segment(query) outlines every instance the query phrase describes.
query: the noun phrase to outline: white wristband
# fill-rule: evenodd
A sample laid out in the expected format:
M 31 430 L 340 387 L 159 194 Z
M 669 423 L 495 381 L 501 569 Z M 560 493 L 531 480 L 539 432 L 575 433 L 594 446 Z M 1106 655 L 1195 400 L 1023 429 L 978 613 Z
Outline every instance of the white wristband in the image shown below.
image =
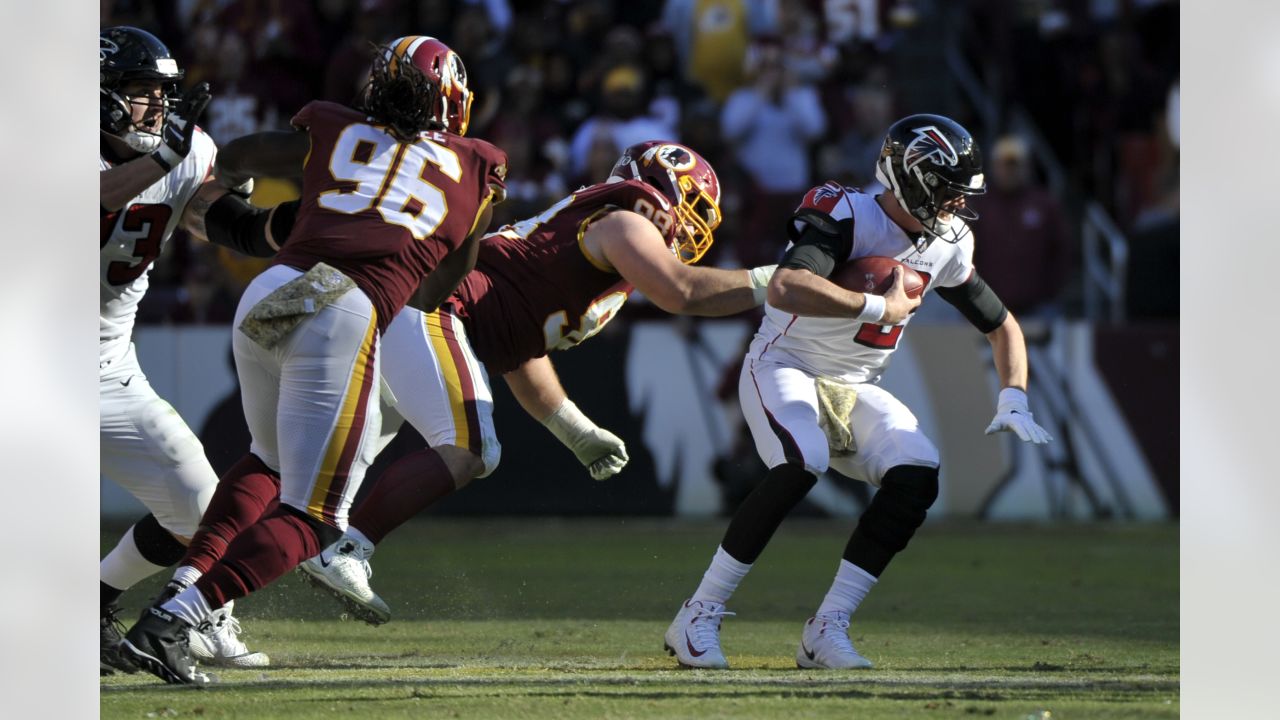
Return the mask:
M 886 304 L 885 299 L 881 296 L 867 293 L 863 294 L 864 300 L 864 306 L 856 319 L 864 322 L 879 323 L 883 318 L 886 308 Z
M 753 295 L 756 305 L 761 305 L 766 302 L 768 285 L 777 267 L 776 265 L 761 266 L 754 268 L 748 270 L 749 280 L 749 287 L 753 290 Z
M 576 452 L 578 445 L 585 434 L 597 426 L 584 415 L 572 401 L 566 398 L 558 408 L 541 422 L 565 445 Z

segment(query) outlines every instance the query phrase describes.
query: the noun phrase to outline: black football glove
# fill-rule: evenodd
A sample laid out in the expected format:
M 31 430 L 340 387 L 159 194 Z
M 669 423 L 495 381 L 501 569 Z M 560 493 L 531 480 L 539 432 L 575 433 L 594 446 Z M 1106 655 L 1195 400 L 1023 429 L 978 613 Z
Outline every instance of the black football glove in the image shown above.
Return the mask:
M 181 163 L 190 151 L 197 120 L 211 99 L 209 84 L 202 82 L 184 94 L 173 109 L 166 114 L 161 147 L 150 155 L 166 172 Z

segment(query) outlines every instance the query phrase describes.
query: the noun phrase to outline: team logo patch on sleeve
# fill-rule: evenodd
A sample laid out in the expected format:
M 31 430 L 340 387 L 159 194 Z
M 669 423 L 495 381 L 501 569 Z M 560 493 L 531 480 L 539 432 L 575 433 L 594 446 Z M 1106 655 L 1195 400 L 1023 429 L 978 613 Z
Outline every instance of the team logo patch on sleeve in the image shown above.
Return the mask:
M 834 210 L 839 200 L 845 192 L 844 188 L 833 182 L 830 182 L 810 190 L 803 199 L 799 209 L 816 209 L 829 215 Z
M 903 156 L 903 162 L 904 168 L 908 173 L 924 160 L 928 159 L 939 165 L 954 166 L 959 162 L 958 153 L 942 133 L 934 125 L 913 129 L 916 136 L 908 145 Z

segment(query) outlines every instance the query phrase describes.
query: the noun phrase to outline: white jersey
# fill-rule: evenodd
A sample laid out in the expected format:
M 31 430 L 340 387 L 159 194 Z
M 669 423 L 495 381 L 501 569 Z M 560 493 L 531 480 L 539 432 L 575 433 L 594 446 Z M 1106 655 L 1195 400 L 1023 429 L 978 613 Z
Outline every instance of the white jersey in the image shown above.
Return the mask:
M 848 319 L 804 317 L 785 312 L 766 304 L 764 318 L 752 344 L 749 357 L 777 362 L 803 370 L 809 374 L 840 378 L 852 383 L 876 382 L 886 367 L 910 316 L 897 325 L 885 326 Z M 965 232 L 957 244 L 936 238 L 920 253 L 912 240 L 879 206 L 872 195 L 831 183 L 809 190 L 797 211 L 796 223 L 803 223 L 804 214 L 818 213 L 827 217 L 843 232 L 852 232 L 850 259 L 869 256 L 891 257 L 916 270 L 926 282 L 925 293 L 936 287 L 953 287 L 966 283 L 973 271 L 973 233 Z M 953 224 L 963 224 L 957 217 Z
M 189 155 L 169 173 L 125 204 L 119 211 L 103 212 L 101 220 L 100 263 L 100 362 L 103 366 L 124 356 L 128 347 L 139 302 L 149 286 L 149 269 L 178 224 L 189 201 L 211 172 L 216 155 L 216 145 L 208 135 L 197 128 Z M 100 154 L 100 172 L 109 169 L 113 165 Z

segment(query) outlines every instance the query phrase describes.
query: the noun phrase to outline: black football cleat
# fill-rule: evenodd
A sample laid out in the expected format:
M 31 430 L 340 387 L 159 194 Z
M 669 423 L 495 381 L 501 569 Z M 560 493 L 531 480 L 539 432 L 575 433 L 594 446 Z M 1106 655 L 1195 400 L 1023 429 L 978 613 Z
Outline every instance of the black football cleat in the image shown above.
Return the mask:
M 188 684 L 200 686 L 208 684 L 210 680 L 208 675 L 198 671 L 189 646 L 189 633 L 192 627 L 171 613 L 156 607 L 149 607 L 125 636 L 120 645 L 121 653 L 138 667 L 147 671 L 171 684 Z
M 100 676 L 112 675 L 117 671 L 128 673 L 136 673 L 139 669 L 122 654 L 119 646 L 123 636 L 123 625 L 118 617 L 120 610 L 114 603 L 102 608 L 100 638 Z

